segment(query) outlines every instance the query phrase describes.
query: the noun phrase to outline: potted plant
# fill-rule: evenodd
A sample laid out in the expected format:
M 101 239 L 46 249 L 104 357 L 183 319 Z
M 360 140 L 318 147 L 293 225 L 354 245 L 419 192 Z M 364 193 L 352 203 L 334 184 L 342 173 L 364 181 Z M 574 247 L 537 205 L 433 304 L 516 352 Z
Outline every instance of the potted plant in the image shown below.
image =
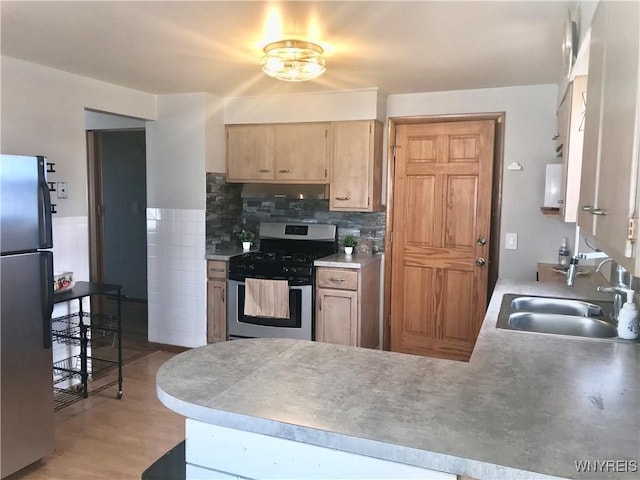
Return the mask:
M 254 233 L 248 230 L 244 229 L 237 233 L 237 235 L 238 239 L 242 242 L 243 250 L 248 251 L 250 248 L 253 241 L 255 237 Z
M 343 238 L 343 242 L 344 250 L 346 255 L 351 255 L 353 252 L 353 248 L 357 245 L 357 241 L 355 236 L 348 234 Z

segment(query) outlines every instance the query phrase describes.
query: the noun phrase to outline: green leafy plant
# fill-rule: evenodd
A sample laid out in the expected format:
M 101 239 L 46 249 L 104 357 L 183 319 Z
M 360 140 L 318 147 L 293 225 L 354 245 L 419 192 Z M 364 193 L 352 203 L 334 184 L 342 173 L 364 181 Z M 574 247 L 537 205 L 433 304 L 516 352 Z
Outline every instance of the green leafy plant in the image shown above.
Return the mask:
M 251 242 L 255 239 L 255 234 L 252 232 L 244 229 L 242 230 L 236 234 L 238 238 L 241 242 Z
M 357 244 L 357 240 L 355 236 L 348 234 L 350 235 L 346 235 L 343 239 L 343 245 L 346 247 L 355 247 Z

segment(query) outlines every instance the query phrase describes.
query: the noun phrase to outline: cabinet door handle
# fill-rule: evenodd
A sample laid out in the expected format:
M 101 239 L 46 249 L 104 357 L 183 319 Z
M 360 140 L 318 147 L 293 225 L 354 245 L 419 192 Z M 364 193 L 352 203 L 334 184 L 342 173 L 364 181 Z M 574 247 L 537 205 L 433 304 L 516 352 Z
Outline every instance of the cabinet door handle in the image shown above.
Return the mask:
M 348 196 L 346 197 L 335 197 L 335 200 L 342 201 L 346 201 L 350 200 L 350 197 Z
M 318 297 L 318 308 L 320 312 L 322 309 L 322 297 Z
M 225 302 L 226 293 L 224 287 L 222 290 L 221 288 L 221 297 L 222 297 L 221 299 L 222 303 L 226 303 Z
M 593 210 L 593 206 L 589 205 L 583 205 L 581 208 L 582 211 L 591 212 Z
M 291 173 L 291 170 L 287 169 L 282 169 L 278 171 L 280 172 L 278 173 Z
M 591 212 L 593 215 L 604 216 L 606 215 L 606 211 L 602 209 L 597 209 L 595 208 L 591 210 Z
M 262 173 L 268 173 L 271 171 L 268 169 L 259 169 L 259 172 Z
M 560 136 L 559 133 L 556 133 L 552 138 L 552 140 L 557 140 L 559 137 Z
M 343 282 L 347 279 L 335 277 L 330 277 L 329 280 L 333 282 Z
M 211 271 L 218 272 L 223 272 L 226 271 L 222 268 L 212 268 Z

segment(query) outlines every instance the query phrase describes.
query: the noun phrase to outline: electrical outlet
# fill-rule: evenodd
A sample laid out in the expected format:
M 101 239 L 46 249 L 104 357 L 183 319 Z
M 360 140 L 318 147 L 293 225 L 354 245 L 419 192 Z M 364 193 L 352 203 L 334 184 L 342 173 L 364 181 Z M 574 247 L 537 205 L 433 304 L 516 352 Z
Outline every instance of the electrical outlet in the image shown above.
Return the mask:
M 506 233 L 505 240 L 505 249 L 513 250 L 517 250 L 517 233 Z
M 60 199 L 66 199 L 68 198 L 67 193 L 67 186 L 66 182 L 57 182 L 57 189 L 56 187 L 57 194 L 57 198 Z

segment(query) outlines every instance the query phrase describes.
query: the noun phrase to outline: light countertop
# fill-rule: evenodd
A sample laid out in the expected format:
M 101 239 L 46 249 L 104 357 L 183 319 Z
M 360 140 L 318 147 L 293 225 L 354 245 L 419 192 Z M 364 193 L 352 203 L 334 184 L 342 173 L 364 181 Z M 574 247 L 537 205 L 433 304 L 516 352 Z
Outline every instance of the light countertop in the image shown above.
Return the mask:
M 358 269 L 363 268 L 373 262 L 380 261 L 381 255 L 361 254 L 345 255 L 343 252 L 318 259 L 314 262 L 314 266 Z M 208 260 L 228 261 L 231 257 L 237 256 L 247 252 L 239 248 L 221 249 L 208 249 L 205 254 L 205 258 Z M 249 252 L 258 251 L 258 248 L 252 248 Z
M 365 254 L 358 254 L 346 255 L 343 253 L 337 253 L 314 261 L 314 267 L 333 267 L 338 268 L 359 269 L 363 268 L 372 263 L 381 261 L 381 255 Z
M 577 270 L 577 274 L 574 281 L 576 286 L 583 286 L 595 288 L 598 286 L 607 286 L 609 283 L 603 274 L 596 271 L 596 266 L 584 266 L 580 265 Z M 537 269 L 538 281 L 545 282 L 566 283 L 566 274 L 561 268 L 554 264 L 544 263 L 537 263 Z
M 228 261 L 232 257 L 246 253 L 240 246 L 236 248 L 224 249 L 207 249 L 205 256 L 206 260 L 211 260 Z M 249 251 L 255 251 L 258 249 L 253 249 Z
M 575 462 L 585 460 L 640 461 L 640 345 L 636 342 L 624 343 L 495 329 L 503 293 L 513 293 L 609 299 L 589 289 L 535 282 L 498 281 L 474 351 L 469 363 L 313 342 L 282 339 L 256 339 L 219 343 L 187 351 L 169 360 L 157 373 L 157 392 L 161 401 L 169 408 L 185 416 L 213 424 L 280 437 L 475 478 L 637 478 L 637 472 L 577 474 Z

